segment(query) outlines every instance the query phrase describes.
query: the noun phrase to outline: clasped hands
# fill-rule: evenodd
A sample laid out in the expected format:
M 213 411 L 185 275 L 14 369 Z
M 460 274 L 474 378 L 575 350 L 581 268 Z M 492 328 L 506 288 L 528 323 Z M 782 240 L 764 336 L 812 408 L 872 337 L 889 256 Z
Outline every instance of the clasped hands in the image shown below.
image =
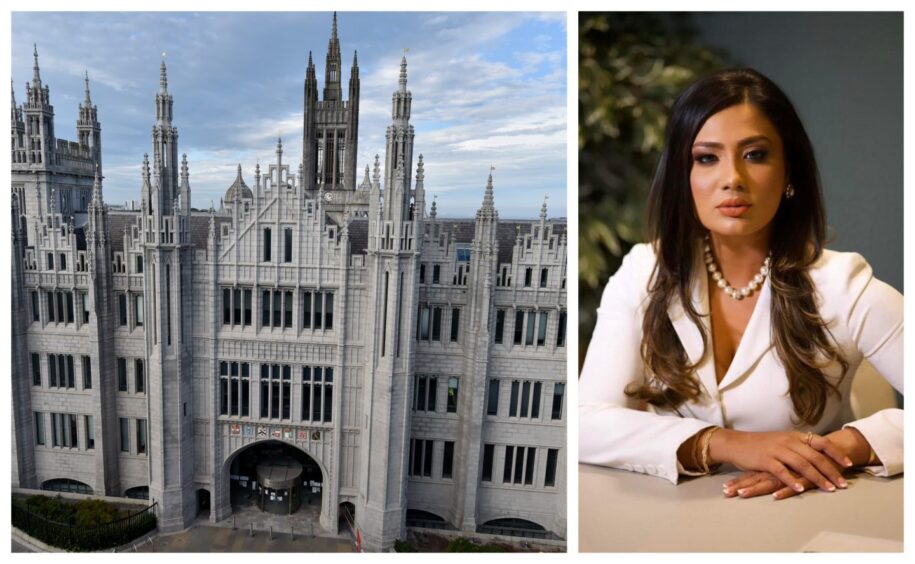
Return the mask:
M 824 436 L 800 432 L 774 432 L 760 433 L 744 432 L 722 429 L 714 434 L 709 445 L 709 456 L 713 461 L 729 463 L 745 471 L 742 475 L 725 483 L 723 489 L 725 496 L 746 498 L 770 494 L 776 499 L 786 499 L 813 487 L 830 492 L 848 487 L 842 473 L 855 466 L 865 465 L 870 457 L 871 447 L 862 434 L 851 426 Z

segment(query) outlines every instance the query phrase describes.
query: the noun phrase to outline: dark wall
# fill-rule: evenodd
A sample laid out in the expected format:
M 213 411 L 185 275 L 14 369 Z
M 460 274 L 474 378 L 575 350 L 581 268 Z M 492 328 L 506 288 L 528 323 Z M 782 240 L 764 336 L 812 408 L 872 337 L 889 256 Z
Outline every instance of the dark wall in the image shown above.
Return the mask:
M 903 292 L 903 16 L 899 13 L 696 13 L 694 19 L 703 43 L 723 50 L 742 65 L 755 68 L 773 79 L 792 99 L 813 142 L 819 164 L 832 239 L 829 249 L 860 252 L 872 265 L 876 276 Z

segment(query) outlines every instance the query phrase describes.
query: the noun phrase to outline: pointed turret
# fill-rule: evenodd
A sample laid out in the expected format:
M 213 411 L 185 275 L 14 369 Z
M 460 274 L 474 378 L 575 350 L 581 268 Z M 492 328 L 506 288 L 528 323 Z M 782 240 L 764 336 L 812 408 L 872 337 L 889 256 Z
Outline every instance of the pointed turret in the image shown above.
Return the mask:
M 159 93 L 162 94 L 167 94 L 167 70 L 165 61 L 164 54 L 160 66 L 160 78 L 159 82 L 160 86 Z
M 372 188 L 372 184 L 370 176 L 370 168 L 368 164 L 365 167 L 364 179 L 360 185 L 360 190 L 370 191 Z
M 84 106 L 88 107 L 92 106 L 91 95 L 90 97 L 89 78 L 88 71 L 86 69 L 84 79 Z
M 37 44 L 33 44 L 34 46 L 33 56 L 34 58 L 32 87 L 35 88 L 40 89 L 42 85 L 41 83 L 39 63 L 38 57 Z
M 79 106 L 79 115 L 76 126 L 80 145 L 89 151 L 92 159 L 97 166 L 101 167 L 101 143 L 100 126 L 97 115 L 97 108 L 92 102 L 90 94 L 89 79 L 88 71 L 86 71 L 84 77 L 84 100 Z
M 25 156 L 25 160 L 30 164 L 42 164 L 54 162 L 53 154 L 56 148 L 56 142 L 54 132 L 54 112 L 49 100 L 49 88 L 42 85 L 38 57 L 37 45 L 34 45 L 34 54 L 33 79 L 31 84 L 27 83 L 26 99 L 22 109 L 24 123 L 23 148 L 27 148 Z
M 403 161 L 404 165 L 405 184 L 408 188 L 412 184 L 411 177 L 413 150 L 414 128 L 409 122 L 411 109 L 412 95 L 407 89 L 407 63 L 405 53 L 401 62 L 399 89 L 392 94 L 392 123 L 387 127 L 386 135 L 385 190 L 394 183 L 396 171 L 399 162 Z M 386 195 L 386 203 L 390 203 L 390 195 Z M 399 205 L 406 205 L 402 201 Z M 403 193 L 407 198 L 409 194 Z
M 336 13 L 334 11 L 331 35 L 328 44 L 328 51 L 326 59 L 325 74 L 325 85 L 322 99 L 326 102 L 342 102 L 341 76 L 341 62 L 340 45 L 337 33 L 337 18 Z
M 171 215 L 173 207 L 173 200 L 178 197 L 179 186 L 178 131 L 172 124 L 173 112 L 173 98 L 167 89 L 167 71 L 164 52 L 160 66 L 159 89 L 155 96 L 156 112 L 156 121 L 152 131 L 153 151 L 153 175 L 156 180 L 153 184 L 148 213 L 162 215 Z
M 424 166 L 422 154 L 419 154 L 416 175 L 416 180 L 414 194 L 414 215 L 413 219 L 420 217 L 425 213 L 425 201 L 424 178 Z

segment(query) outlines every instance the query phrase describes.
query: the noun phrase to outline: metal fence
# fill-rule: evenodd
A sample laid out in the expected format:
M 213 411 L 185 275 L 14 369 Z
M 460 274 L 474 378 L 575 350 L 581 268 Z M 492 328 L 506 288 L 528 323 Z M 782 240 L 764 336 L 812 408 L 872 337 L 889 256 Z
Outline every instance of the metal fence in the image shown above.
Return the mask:
M 12 525 L 30 536 L 47 544 L 70 551 L 96 551 L 114 548 L 128 543 L 156 528 L 156 512 L 157 502 L 142 510 L 112 522 L 92 527 L 82 527 L 72 524 L 56 522 L 33 512 L 15 502 L 12 506 Z

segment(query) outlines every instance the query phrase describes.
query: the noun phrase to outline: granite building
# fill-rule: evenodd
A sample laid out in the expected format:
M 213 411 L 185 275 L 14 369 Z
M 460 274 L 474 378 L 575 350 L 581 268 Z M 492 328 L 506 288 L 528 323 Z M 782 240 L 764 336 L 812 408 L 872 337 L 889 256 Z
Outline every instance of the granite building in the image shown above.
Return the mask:
M 566 533 L 566 223 L 548 218 L 545 203 L 537 220 L 500 221 L 493 178 L 481 179 L 481 205 L 473 219 L 441 219 L 424 186 L 423 156 L 415 151 L 406 57 L 401 62 L 384 154 L 357 176 L 360 79 L 355 53 L 344 92 L 343 63 L 334 15 L 321 97 L 310 54 L 304 83 L 303 154 L 294 162 L 277 140 L 274 161 L 247 174 L 239 167 L 218 209 L 193 209 L 189 162 L 181 153 L 165 63 L 161 64 L 150 155 L 143 155 L 135 209 L 112 209 L 104 202 L 101 128 L 87 79 L 74 142 L 56 137 L 49 87 L 42 83 L 37 53 L 23 104 L 11 107 L 13 487 L 147 498 L 156 502 L 162 532 L 188 528 L 205 507 L 213 523 L 230 517 L 238 492 L 255 491 L 273 512 L 295 511 L 276 502 L 308 495 L 318 503 L 320 527 L 334 532 L 347 520 L 365 550 L 386 550 L 411 526 L 563 539 Z M 287 491 L 251 473 L 265 464 L 286 465 L 301 471 Z

